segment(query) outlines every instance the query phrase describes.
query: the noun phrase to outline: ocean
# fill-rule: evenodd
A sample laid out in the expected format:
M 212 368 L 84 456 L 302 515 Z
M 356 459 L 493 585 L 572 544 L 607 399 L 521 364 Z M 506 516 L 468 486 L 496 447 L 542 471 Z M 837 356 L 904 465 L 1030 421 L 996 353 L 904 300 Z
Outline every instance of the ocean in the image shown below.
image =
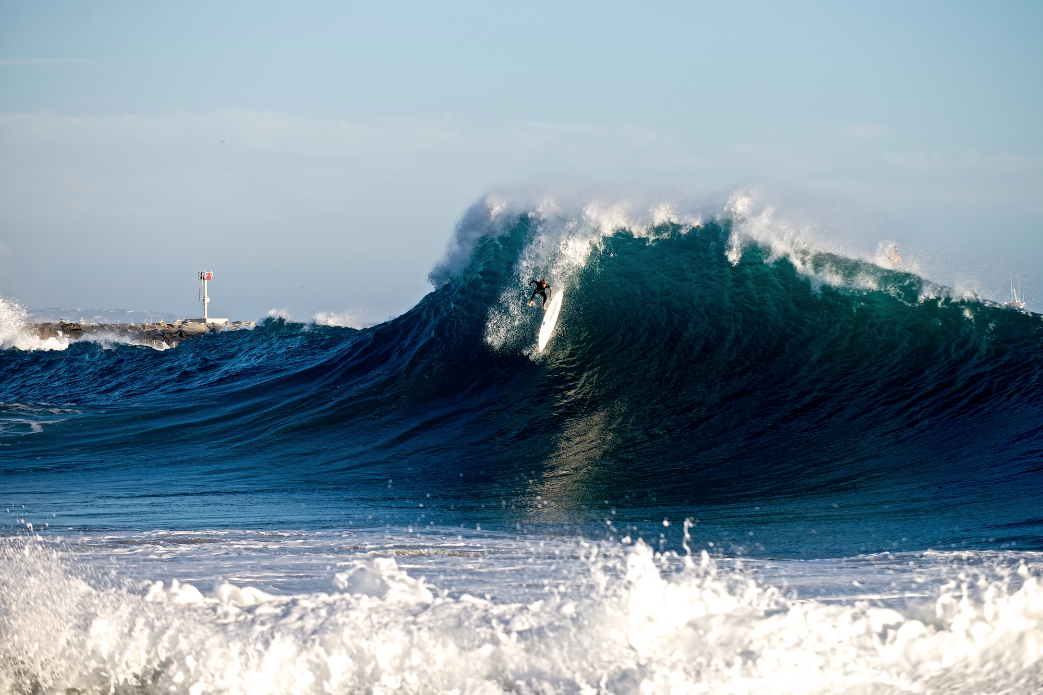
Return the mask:
M 1043 690 L 1043 327 L 1040 315 L 952 291 L 881 257 L 860 257 L 766 233 L 733 204 L 719 214 L 688 217 L 661 210 L 637 222 L 605 209 L 503 204 L 490 196 L 468 211 L 431 279 L 434 290 L 402 315 L 375 326 L 352 328 L 270 317 L 253 329 L 207 335 L 165 350 L 116 342 L 39 341 L 25 332 L 12 302 L 0 304 L 0 687 L 4 693 L 897 693 L 1025 693 Z M 545 351 L 535 349 L 542 311 L 527 305 L 526 281 L 545 276 L 565 297 L 558 325 Z

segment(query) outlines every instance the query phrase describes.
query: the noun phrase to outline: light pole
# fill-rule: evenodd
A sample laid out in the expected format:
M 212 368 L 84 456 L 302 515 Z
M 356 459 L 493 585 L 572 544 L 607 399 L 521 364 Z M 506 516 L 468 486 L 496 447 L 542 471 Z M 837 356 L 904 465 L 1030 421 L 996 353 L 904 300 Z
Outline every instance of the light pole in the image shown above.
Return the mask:
M 201 282 L 201 294 L 200 298 L 204 305 L 204 323 L 208 322 L 208 306 L 210 299 L 207 293 L 207 281 L 212 280 L 213 272 L 205 270 L 199 273 L 199 278 Z

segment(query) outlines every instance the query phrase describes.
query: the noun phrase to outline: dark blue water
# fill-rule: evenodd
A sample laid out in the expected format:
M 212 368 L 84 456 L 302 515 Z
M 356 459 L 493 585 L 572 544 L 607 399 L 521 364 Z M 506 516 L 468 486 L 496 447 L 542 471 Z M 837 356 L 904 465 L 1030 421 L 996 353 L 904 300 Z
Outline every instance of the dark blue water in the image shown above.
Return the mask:
M 76 343 L 61 351 L 0 350 L 0 501 L 58 528 L 119 530 L 225 528 L 460 527 L 616 538 L 632 533 L 677 549 L 683 518 L 695 519 L 694 537 L 722 552 L 758 556 L 841 556 L 886 550 L 973 548 L 1043 549 L 1043 324 L 1040 317 L 980 301 L 952 299 L 915 275 L 823 252 L 799 260 L 773 259 L 753 243 L 729 261 L 730 221 L 720 220 L 696 227 L 663 225 L 639 236 L 624 230 L 597 239 L 580 263 L 568 263 L 532 214 L 469 233 L 463 264 L 439 271 L 435 289 L 402 317 L 361 331 L 268 319 L 253 330 L 204 336 L 163 352 L 140 346 Z M 524 284 L 534 273 L 567 292 L 557 332 L 544 354 L 534 352 L 541 311 L 527 308 Z

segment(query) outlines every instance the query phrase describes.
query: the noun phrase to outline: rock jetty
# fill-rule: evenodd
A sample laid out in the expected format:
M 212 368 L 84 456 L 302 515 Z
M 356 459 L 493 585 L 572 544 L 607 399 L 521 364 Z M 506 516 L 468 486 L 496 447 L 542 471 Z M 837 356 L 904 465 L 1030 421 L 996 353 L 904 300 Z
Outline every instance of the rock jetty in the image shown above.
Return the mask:
M 171 322 L 116 324 L 107 324 L 71 322 L 62 321 L 30 324 L 26 327 L 28 332 L 33 333 L 43 340 L 50 338 L 65 339 L 76 341 L 84 339 L 99 341 L 113 340 L 123 342 L 146 345 L 160 349 L 171 348 L 186 340 L 208 334 L 231 330 L 250 329 L 255 327 L 255 322 L 243 321 L 218 323 L 214 322 L 205 323 L 201 320 L 178 320 Z

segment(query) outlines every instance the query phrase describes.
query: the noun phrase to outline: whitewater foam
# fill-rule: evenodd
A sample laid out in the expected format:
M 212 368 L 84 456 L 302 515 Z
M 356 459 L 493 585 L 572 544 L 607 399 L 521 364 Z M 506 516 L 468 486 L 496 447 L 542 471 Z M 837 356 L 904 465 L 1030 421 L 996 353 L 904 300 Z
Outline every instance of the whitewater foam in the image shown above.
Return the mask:
M 266 314 L 266 318 L 281 320 L 288 322 L 295 322 L 294 318 L 289 310 L 284 308 L 271 308 Z
M 70 342 L 65 338 L 52 338 L 42 339 L 27 330 L 27 312 L 20 304 L 0 296 L 0 349 L 37 350 L 65 350 Z
M 397 547 L 397 556 L 376 556 L 348 548 L 326 558 L 341 567 L 326 590 L 281 595 L 215 578 L 211 590 L 177 579 L 120 580 L 77 568 L 54 546 L 37 537 L 4 542 L 0 572 L 0 684 L 6 691 L 60 692 L 287 693 L 420 692 L 443 693 L 585 693 L 1026 692 L 1043 683 L 1043 564 L 1037 555 L 935 554 L 862 560 L 872 576 L 905 572 L 922 590 L 890 599 L 848 598 L 834 585 L 831 596 L 803 599 L 750 571 L 754 563 L 728 570 L 721 559 L 656 554 L 640 541 L 630 548 L 614 544 L 543 542 L 527 562 L 512 553 L 513 543 L 486 542 L 484 556 L 507 551 L 513 579 L 500 599 L 462 590 L 452 593 L 401 567 L 401 557 L 430 558 L 431 546 Z M 439 560 L 478 581 L 485 565 L 462 544 Z M 226 544 L 211 542 L 209 553 L 235 572 Z M 540 597 L 524 596 L 524 586 L 543 585 Z
M 363 322 L 359 312 L 351 310 L 338 311 L 321 311 L 314 314 L 312 320 L 315 325 L 324 326 L 360 329 L 367 325 Z

